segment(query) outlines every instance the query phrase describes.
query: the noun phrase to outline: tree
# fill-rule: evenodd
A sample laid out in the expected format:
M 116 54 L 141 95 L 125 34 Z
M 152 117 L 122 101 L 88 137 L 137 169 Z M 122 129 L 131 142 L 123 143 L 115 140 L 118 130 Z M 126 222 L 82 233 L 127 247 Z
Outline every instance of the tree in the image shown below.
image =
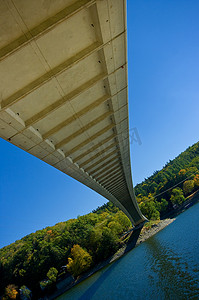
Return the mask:
M 118 239 L 117 235 L 113 232 L 112 232 L 110 228 L 106 227 L 104 228 L 103 228 L 100 242 L 99 246 L 97 250 L 97 254 L 98 258 L 99 261 L 105 258 L 106 258 L 117 251 L 118 247 Z
M 188 167 L 187 170 L 186 177 L 188 177 L 192 180 L 193 179 L 195 174 L 198 173 L 198 170 L 196 166 L 191 166 L 193 167 Z
M 166 199 L 162 198 L 161 201 L 162 202 L 155 202 L 156 207 L 159 212 L 165 212 L 167 209 L 168 205 L 168 201 Z
M 183 185 L 183 190 L 185 195 L 186 195 L 190 194 L 193 190 L 194 188 L 194 180 L 188 180 L 184 182 Z
M 117 220 L 121 225 L 124 231 L 130 229 L 128 228 L 132 226 L 132 225 L 129 219 L 122 211 L 118 211 L 115 216 L 115 217 Z
M 26 299 L 31 299 L 31 294 L 32 296 L 31 290 L 24 285 L 22 287 L 21 285 L 20 291 L 20 295 L 24 296 Z
M 141 202 L 140 204 L 140 208 L 143 214 L 150 220 L 159 220 L 160 218 L 160 214 L 156 207 L 155 203 L 153 202 L 155 201 L 149 200 L 151 201 Z
M 196 167 L 199 171 L 199 155 L 198 157 L 199 152 L 198 154 L 197 152 L 196 157 L 194 157 L 194 158 L 190 164 L 190 166 Z
M 17 290 L 17 286 L 13 285 L 15 284 L 11 284 L 7 286 L 5 290 L 5 293 L 6 299 L 17 299 L 18 292 Z
M 178 174 L 179 174 L 180 177 L 184 177 L 186 174 L 186 170 L 185 169 L 181 169 Z
M 111 221 L 110 223 L 109 221 L 108 228 L 110 228 L 112 232 L 116 235 L 117 235 L 121 234 L 123 230 L 122 226 L 119 222 L 115 221 Z
M 194 185 L 197 190 L 199 187 L 199 174 L 196 174 L 194 178 Z
M 48 272 L 47 275 L 48 279 L 52 282 L 56 282 L 57 274 L 58 274 L 58 270 L 56 268 L 52 267 L 51 267 Z
M 175 205 L 179 206 L 185 201 L 185 197 L 184 197 L 182 189 L 178 188 L 176 188 L 172 190 L 172 194 L 170 199 L 173 205 Z
M 99 227 L 95 228 L 94 228 L 91 233 L 89 241 L 89 251 L 91 251 L 92 255 L 92 256 L 94 260 L 97 259 L 97 250 L 101 242 L 102 233 L 102 229 Z
M 88 270 L 92 263 L 92 259 L 91 255 L 77 244 L 78 245 L 74 245 L 71 250 L 71 256 L 74 258 L 69 257 L 68 260 L 67 268 L 70 273 L 75 277 L 76 277 L 87 270 Z

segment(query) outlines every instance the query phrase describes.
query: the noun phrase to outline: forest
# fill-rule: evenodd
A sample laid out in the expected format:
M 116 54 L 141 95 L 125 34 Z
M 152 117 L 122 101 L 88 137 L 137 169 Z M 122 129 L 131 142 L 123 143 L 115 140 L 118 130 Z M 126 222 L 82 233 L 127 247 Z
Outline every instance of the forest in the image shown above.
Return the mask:
M 139 204 L 141 210 L 145 216 L 149 219 L 157 219 L 161 217 L 163 218 L 170 211 L 181 205 L 189 195 L 195 191 L 199 189 L 199 141 L 187 149 L 174 159 L 169 161 L 160 171 L 156 171 L 153 175 L 146 179 L 141 183 L 135 186 L 134 191 L 135 189 L 136 198 Z
M 47 288 L 52 288 L 56 282 L 64 274 L 71 274 L 74 279 L 98 263 L 104 260 L 117 251 L 125 242 L 123 234 L 131 228 L 131 224 L 128 218 L 116 207 L 110 201 L 87 215 L 81 216 L 32 233 L 1 249 L 0 250 L 0 295 L 4 295 L 2 299 L 18 299 L 19 295 L 19 288 L 25 299 L 30 299 L 31 295 L 38 299 L 41 295 L 41 290 Z M 144 215 L 150 220 L 156 220 L 164 217 L 181 205 L 190 194 L 199 189 L 199 141 L 173 160 L 168 162 L 160 171 L 156 171 L 153 175 L 146 179 L 141 183 L 135 186 L 135 193 L 140 207 Z
M 0 275 L 1 279 L 0 286 L 1 290 L 0 295 L 4 293 L 6 287 L 11 289 L 10 295 L 15 295 L 17 289 L 14 285 L 19 287 L 27 286 L 34 294 L 38 295 L 40 289 L 40 281 L 44 280 L 41 284 L 46 285 L 51 285 L 56 278 L 62 266 L 66 265 L 69 272 L 76 278 L 80 274 L 100 261 L 105 259 L 116 251 L 121 243 L 120 238 L 121 234 L 131 226 L 129 219 L 117 208 L 112 203 L 108 203 L 104 209 L 90 213 L 86 215 L 77 217 L 77 219 L 72 219 L 38 231 L 30 234 L 10 245 L 0 249 Z M 9 296 L 7 290 L 5 299 L 16 299 Z

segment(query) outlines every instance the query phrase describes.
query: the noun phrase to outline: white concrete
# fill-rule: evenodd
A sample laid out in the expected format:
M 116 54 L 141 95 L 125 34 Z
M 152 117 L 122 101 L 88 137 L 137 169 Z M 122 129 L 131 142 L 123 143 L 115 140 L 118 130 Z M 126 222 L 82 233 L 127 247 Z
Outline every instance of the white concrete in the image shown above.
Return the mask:
M 119 206 L 128 216 L 134 225 L 138 224 L 145 219 L 139 209 L 134 195 L 131 176 L 129 145 L 127 77 L 126 32 L 126 5 L 125 0 L 27 0 L 2 0 L 0 4 L 0 74 L 1 78 L 0 85 L 1 100 L 0 121 L 0 136 L 5 139 L 74 178 L 91 188 Z

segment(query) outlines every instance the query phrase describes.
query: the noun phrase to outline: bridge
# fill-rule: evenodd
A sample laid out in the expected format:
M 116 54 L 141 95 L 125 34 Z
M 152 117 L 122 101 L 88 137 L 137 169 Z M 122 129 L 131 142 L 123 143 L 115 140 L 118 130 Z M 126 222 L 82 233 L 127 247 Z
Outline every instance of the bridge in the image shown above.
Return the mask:
M 128 216 L 133 225 L 137 225 L 145 220 L 138 206 L 133 189 L 130 160 L 129 141 L 127 77 L 126 16 L 126 0 L 1 0 L 0 5 L 0 79 L 0 136 L 10 142 L 84 184 L 114 203 Z

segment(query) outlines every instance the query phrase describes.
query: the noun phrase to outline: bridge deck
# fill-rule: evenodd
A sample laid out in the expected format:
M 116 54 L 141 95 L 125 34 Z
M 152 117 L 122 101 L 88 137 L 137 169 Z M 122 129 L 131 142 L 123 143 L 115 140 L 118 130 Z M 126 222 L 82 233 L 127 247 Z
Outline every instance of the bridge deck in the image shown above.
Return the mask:
M 130 157 L 129 150 L 127 84 L 126 25 L 126 12 L 125 1 L 121 0 L 58 0 L 54 1 L 48 0 L 6 0 L 0 2 L 0 17 L 1 21 L 0 32 L 0 72 L 1 80 L 0 84 L 1 100 L 0 123 L 0 136 L 88 186 L 113 202 L 123 210 L 134 224 L 142 222 L 144 218 L 139 209 L 134 195 L 131 176 Z

